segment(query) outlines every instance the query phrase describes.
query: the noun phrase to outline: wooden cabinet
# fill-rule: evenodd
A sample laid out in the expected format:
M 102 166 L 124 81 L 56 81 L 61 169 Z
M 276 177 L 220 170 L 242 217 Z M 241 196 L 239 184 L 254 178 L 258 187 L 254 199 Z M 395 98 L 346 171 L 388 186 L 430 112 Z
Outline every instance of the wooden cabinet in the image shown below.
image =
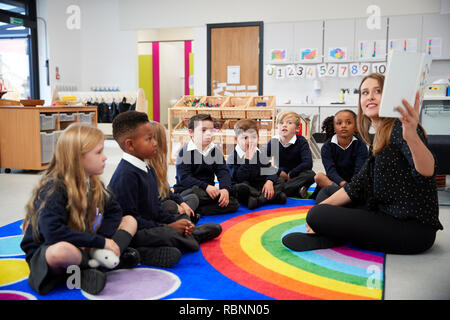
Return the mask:
M 6 106 L 0 108 L 0 167 L 30 170 L 43 170 L 47 168 L 50 159 L 58 136 L 70 124 L 78 121 L 91 123 L 96 126 L 97 124 L 97 107 L 14 107 Z

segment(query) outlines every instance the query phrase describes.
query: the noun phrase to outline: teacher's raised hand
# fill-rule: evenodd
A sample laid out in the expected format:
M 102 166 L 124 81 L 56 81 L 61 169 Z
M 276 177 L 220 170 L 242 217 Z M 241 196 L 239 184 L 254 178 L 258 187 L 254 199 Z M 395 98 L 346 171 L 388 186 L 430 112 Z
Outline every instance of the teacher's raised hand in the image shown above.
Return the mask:
M 403 116 L 398 119 L 402 122 L 402 129 L 403 139 L 407 142 L 413 141 L 418 138 L 417 128 L 419 121 L 419 116 L 420 104 L 419 93 L 417 90 L 414 104 L 414 108 L 403 98 L 402 103 L 405 108 L 405 110 L 398 105 L 397 109 L 400 113 Z

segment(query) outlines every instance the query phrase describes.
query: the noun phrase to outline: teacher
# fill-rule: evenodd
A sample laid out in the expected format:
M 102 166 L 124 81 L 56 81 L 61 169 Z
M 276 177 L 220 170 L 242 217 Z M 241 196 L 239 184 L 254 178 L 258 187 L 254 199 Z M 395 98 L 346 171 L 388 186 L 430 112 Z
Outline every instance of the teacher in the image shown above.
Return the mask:
M 434 156 L 427 147 L 426 133 L 419 123 L 420 100 L 417 92 L 413 108 L 406 100 L 402 100 L 404 109 L 399 106 L 400 118 L 379 118 L 379 110 L 383 89 L 384 75 L 374 73 L 365 77 L 360 84 L 359 92 L 357 125 L 360 135 L 369 147 L 369 158 L 357 175 L 327 198 L 309 210 L 306 219 L 307 233 L 290 233 L 282 239 L 284 245 L 293 250 L 300 251 L 329 248 L 347 243 L 363 249 L 395 254 L 416 254 L 429 249 L 434 243 L 437 230 L 443 229 L 438 217 L 439 211 L 435 174 L 436 166 Z M 370 125 L 375 129 L 375 135 L 372 143 L 369 133 Z M 328 192 L 325 187 L 321 192 Z

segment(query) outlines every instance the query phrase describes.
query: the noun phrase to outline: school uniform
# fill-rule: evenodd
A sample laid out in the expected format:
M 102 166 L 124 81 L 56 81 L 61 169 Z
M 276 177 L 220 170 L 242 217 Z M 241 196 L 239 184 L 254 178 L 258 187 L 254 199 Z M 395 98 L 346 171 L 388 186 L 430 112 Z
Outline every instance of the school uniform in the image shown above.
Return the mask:
M 346 148 L 341 147 L 338 143 L 338 138 L 336 134 L 333 137 L 325 142 L 321 149 L 321 158 L 328 178 L 338 185 L 343 181 L 349 182 L 354 175 L 357 174 L 364 164 L 368 157 L 368 150 L 365 143 L 353 136 L 352 140 Z
M 277 202 L 280 194 L 284 189 L 284 180 L 277 175 L 277 169 L 272 166 L 269 158 L 264 155 L 257 147 L 257 149 L 252 159 L 245 159 L 245 152 L 238 144 L 227 159 L 227 166 L 230 172 L 232 184 L 232 194 L 238 199 L 241 204 L 248 205 L 248 200 L 246 196 L 241 194 L 242 187 L 244 184 L 250 193 L 249 195 L 257 198 L 261 196 L 261 192 L 263 187 L 268 180 L 273 181 L 274 196 L 270 202 Z M 265 199 L 267 203 L 267 199 L 261 197 L 261 202 Z M 261 205 L 265 203 L 260 203 Z
M 266 150 L 267 157 L 274 157 L 274 162 L 278 169 L 278 175 L 283 171 L 290 175 L 290 179 L 284 184 L 284 193 L 288 196 L 299 196 L 299 192 L 302 187 L 308 187 L 314 183 L 314 179 L 315 173 L 312 169 L 313 165 L 312 156 L 307 140 L 302 135 L 294 135 L 288 143 L 284 145 L 281 142 L 279 136 L 274 136 L 267 145 Z
M 157 181 L 154 169 L 143 161 L 125 152 L 109 183 L 108 188 L 116 197 L 124 213 L 132 215 L 137 220 L 138 226 L 138 230 L 130 245 L 138 249 L 141 247 L 175 247 L 183 251 L 197 251 L 199 248 L 199 244 L 193 236 L 186 237 L 180 232 L 167 225 L 184 216 L 179 215 L 175 216 L 162 209 L 159 198 Z
M 231 196 L 231 178 L 222 153 L 213 142 L 203 151 L 198 149 L 192 140 L 187 144 L 185 144 L 178 154 L 176 162 L 176 183 L 174 186 L 174 191 L 182 196 L 193 193 L 197 195 L 199 199 L 199 206 L 196 212 L 202 215 L 209 215 L 236 212 L 238 210 L 239 204 L 237 200 Z M 219 183 L 219 189 L 226 189 L 229 193 L 229 204 L 225 207 L 219 207 L 218 202 L 219 197 L 212 200 L 206 192 L 208 185 L 215 186 L 215 175 Z
M 94 229 L 86 232 L 82 232 L 71 229 L 67 224 L 70 212 L 67 208 L 68 198 L 67 189 L 64 183 L 60 180 L 56 181 L 51 180 L 46 184 L 42 188 L 41 196 L 32 204 L 36 210 L 41 206 L 42 201 L 47 201 L 39 214 L 38 222 L 39 242 L 33 238 L 32 226 L 32 222 L 30 221 L 23 238 L 21 242 L 21 249 L 27 254 L 25 258 L 30 268 L 30 273 L 28 282 L 33 289 L 40 294 L 45 294 L 64 282 L 66 276 L 58 276 L 51 273 L 45 258 L 45 254 L 48 247 L 62 241 L 70 243 L 76 247 L 97 248 L 103 249 L 105 245 L 105 238 L 111 238 L 119 226 L 122 218 L 122 210 L 119 204 L 111 194 L 107 198 L 104 207 L 104 212 L 99 212 Z

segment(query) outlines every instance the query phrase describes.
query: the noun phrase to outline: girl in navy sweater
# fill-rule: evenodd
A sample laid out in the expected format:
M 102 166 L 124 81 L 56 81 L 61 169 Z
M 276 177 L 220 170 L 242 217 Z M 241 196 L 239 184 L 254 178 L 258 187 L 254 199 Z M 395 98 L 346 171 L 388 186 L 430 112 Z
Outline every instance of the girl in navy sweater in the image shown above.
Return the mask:
M 325 119 L 322 128 L 326 130 L 327 140 L 321 148 L 321 157 L 326 173 L 317 173 L 314 179 L 320 189 L 327 187 L 322 193 L 326 190 L 333 189 L 327 197 L 346 183 L 350 181 L 353 176 L 358 173 L 368 157 L 368 150 L 366 144 L 355 137 L 356 127 L 356 114 L 350 110 L 346 109 L 337 112 L 334 116 L 329 117 Z M 316 200 L 320 202 L 322 194 Z
M 100 130 L 89 125 L 76 123 L 69 126 L 59 137 L 53 157 L 48 168 L 39 182 L 26 206 L 26 216 L 23 223 L 24 237 L 20 244 L 30 268 L 28 283 L 38 294 L 45 294 L 64 282 L 67 276 L 65 271 L 69 266 L 76 265 L 80 267 L 80 288 L 91 294 L 97 294 L 103 290 L 106 282 L 106 274 L 96 269 L 90 269 L 88 263 L 88 250 L 95 248 L 112 250 L 121 260 L 119 266 L 123 266 L 124 259 L 132 263 L 129 267 L 139 264 L 139 255 L 132 249 L 127 247 L 137 229 L 137 221 L 131 216 L 122 216 L 122 211 L 119 205 L 104 187 L 99 177 L 104 171 L 106 157 L 103 152 L 104 148 L 104 135 Z

